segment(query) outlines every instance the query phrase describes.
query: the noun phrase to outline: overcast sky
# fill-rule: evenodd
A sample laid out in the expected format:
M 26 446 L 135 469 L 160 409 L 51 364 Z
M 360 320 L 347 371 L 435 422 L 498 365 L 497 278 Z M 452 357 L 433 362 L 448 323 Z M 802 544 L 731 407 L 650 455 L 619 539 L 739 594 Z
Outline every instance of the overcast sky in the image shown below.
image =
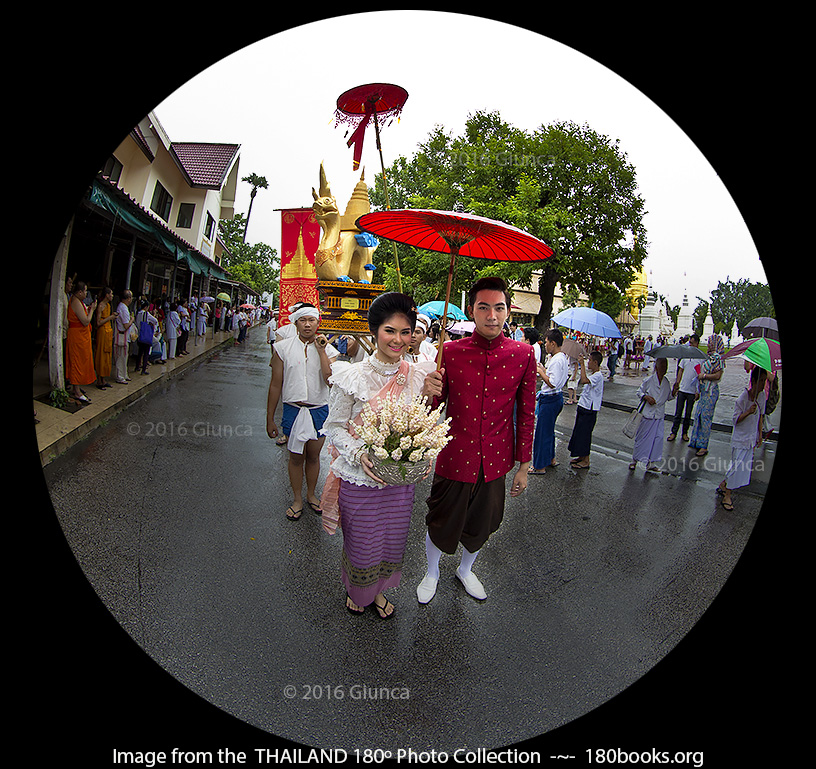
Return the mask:
M 360 175 L 352 171 L 352 150 L 346 146 L 345 127 L 335 127 L 334 112 L 338 95 L 355 86 L 373 82 L 395 83 L 409 92 L 401 120 L 382 130 L 383 155 L 387 167 L 401 154 L 410 158 L 437 123 L 456 136 L 462 133 L 467 116 L 476 111 L 498 111 L 504 120 L 525 131 L 563 119 L 585 124 L 619 144 L 637 171 L 639 191 L 644 199 L 650 250 L 645 264 L 654 288 L 676 306 L 687 289 L 692 308 L 725 278 L 767 282 L 756 247 L 736 205 L 709 162 L 668 115 L 618 75 L 579 52 L 542 35 L 495 21 L 462 15 L 421 11 L 389 11 L 336 18 L 309 24 L 264 39 L 209 67 L 154 108 L 171 141 L 233 142 L 241 144 L 240 176 L 256 173 L 269 180 L 269 189 L 258 191 L 248 230 L 249 242 L 266 242 L 280 251 L 280 214 L 274 209 L 311 206 L 322 160 L 342 212 Z M 380 164 L 372 127 L 365 137 L 362 160 L 370 187 Z M 239 183 L 237 212 L 247 213 L 250 185 Z M 387 46 L 359 50 L 353 41 L 387 39 Z

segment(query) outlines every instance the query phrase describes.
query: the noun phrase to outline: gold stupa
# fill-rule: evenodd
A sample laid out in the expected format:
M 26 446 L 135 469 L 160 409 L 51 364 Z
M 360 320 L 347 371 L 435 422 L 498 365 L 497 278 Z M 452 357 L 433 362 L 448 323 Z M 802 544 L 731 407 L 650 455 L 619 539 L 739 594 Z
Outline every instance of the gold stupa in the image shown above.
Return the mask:
M 356 225 L 356 219 L 365 214 L 370 212 L 370 200 L 368 192 L 368 188 L 364 180 L 364 167 L 360 178 L 350 198 L 345 211 L 341 219 L 341 231 L 361 232 Z

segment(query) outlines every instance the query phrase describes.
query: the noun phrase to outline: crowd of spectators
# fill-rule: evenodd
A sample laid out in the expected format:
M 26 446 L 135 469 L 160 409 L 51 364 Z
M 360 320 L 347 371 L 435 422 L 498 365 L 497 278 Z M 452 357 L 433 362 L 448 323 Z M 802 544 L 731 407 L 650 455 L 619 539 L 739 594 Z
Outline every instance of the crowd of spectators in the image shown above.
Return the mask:
M 131 381 L 130 373 L 148 374 L 148 366 L 190 355 L 190 340 L 197 344 L 209 333 L 232 333 L 235 346 L 243 344 L 251 327 L 267 320 L 270 308 L 256 306 L 237 300 L 230 302 L 200 296 L 194 291 L 190 298 L 142 295 L 135 297 L 129 289 L 116 296 L 110 287 L 103 287 L 93 297 L 85 282 L 69 277 L 66 281 L 64 299 L 64 342 L 66 391 L 79 406 L 91 403 L 90 393 L 84 388 L 93 386 L 101 390 L 111 387 L 111 383 L 126 384 Z

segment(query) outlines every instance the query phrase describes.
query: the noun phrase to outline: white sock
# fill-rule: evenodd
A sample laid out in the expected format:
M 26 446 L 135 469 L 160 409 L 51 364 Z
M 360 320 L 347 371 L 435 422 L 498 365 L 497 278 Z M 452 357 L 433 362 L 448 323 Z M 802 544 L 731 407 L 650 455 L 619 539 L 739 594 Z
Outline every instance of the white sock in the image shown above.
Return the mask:
M 439 564 L 442 553 L 433 543 L 428 533 L 426 531 L 426 554 L 428 566 L 427 571 L 430 576 L 435 579 L 439 579 Z
M 460 565 L 460 571 L 463 575 L 467 575 L 471 570 L 471 568 L 479 552 L 478 549 L 475 553 L 471 553 L 463 547 L 462 550 L 462 555 Z

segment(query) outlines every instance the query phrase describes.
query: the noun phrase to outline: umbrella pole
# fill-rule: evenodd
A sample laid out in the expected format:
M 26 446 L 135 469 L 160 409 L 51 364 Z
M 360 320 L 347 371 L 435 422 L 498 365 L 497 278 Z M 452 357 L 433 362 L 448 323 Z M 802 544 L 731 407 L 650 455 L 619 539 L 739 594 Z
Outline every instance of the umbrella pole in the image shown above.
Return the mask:
M 391 211 L 390 197 L 389 197 L 386 174 L 382 152 L 377 114 L 376 110 L 373 111 L 375 130 L 376 142 L 381 164 L 383 184 L 386 200 L 386 208 Z M 402 293 L 402 288 L 401 273 L 397 249 L 396 242 L 392 241 L 394 256 L 394 261 L 397 274 L 399 292 Z
M 451 258 L 447 282 L 445 302 L 440 331 L 440 340 L 436 363 L 438 371 L 441 367 L 442 353 L 445 340 L 445 329 L 453 275 L 456 258 L 458 251 L 458 246 L 454 246 L 451 251 Z

